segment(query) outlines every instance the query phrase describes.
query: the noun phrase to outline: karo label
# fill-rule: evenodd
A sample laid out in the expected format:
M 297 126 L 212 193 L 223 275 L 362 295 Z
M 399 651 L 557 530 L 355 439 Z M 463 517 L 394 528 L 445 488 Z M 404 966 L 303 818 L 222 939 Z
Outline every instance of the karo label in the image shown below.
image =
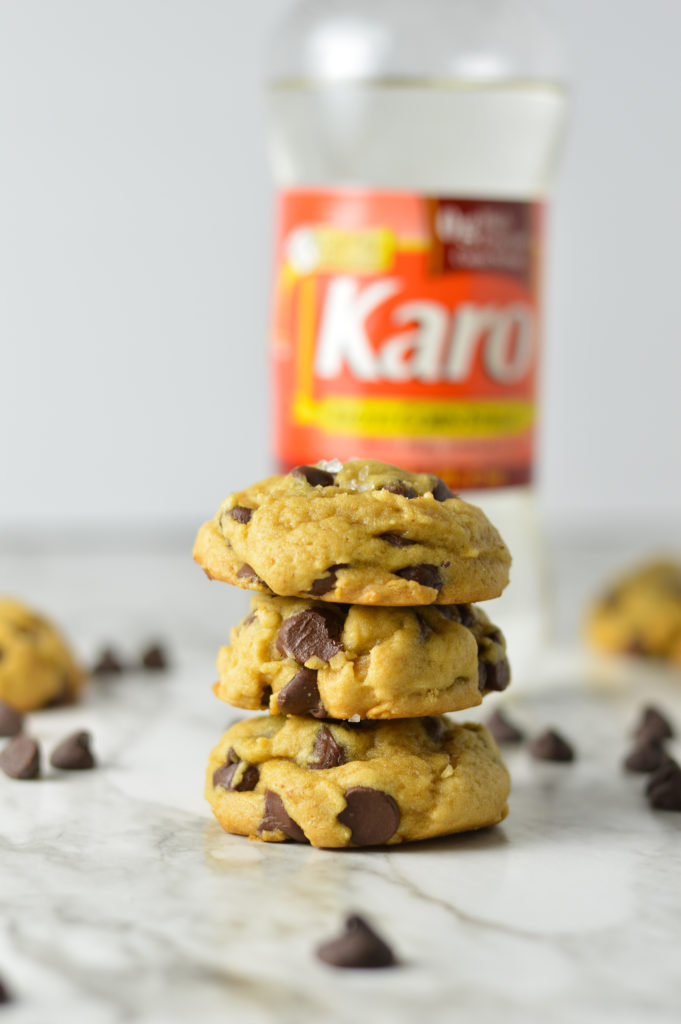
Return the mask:
M 538 265 L 542 210 L 539 204 L 427 197 L 404 193 L 345 191 L 291 191 L 280 196 L 272 349 L 275 393 L 274 447 L 282 469 L 324 458 L 370 457 L 421 471 L 435 472 L 455 488 L 496 487 L 529 481 L 532 467 L 538 346 Z

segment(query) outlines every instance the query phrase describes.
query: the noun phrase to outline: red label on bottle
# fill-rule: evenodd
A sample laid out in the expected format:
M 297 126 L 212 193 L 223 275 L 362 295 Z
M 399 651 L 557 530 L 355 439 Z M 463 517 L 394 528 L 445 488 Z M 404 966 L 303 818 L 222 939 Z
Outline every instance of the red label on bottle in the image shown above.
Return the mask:
M 425 197 L 410 193 L 344 191 L 289 191 L 280 196 L 272 348 L 274 380 L 274 447 L 282 470 L 323 458 L 371 458 L 438 475 L 456 489 L 504 486 L 529 482 L 532 470 L 539 332 L 538 317 L 542 206 L 534 203 Z

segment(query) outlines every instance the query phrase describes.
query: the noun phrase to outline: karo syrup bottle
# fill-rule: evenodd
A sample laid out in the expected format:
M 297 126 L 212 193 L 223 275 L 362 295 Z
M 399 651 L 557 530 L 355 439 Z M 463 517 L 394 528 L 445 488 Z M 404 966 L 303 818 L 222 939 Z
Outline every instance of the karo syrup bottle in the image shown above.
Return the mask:
M 271 350 L 274 397 L 273 447 L 280 471 L 323 458 L 371 458 L 438 475 L 456 492 L 482 506 L 504 537 L 514 557 L 511 587 L 491 611 L 509 636 L 517 677 L 528 671 L 539 644 L 545 607 L 534 483 L 545 206 L 554 173 L 566 108 L 566 91 L 555 41 L 537 0 L 296 0 L 273 39 L 268 87 L 271 160 L 279 192 Z

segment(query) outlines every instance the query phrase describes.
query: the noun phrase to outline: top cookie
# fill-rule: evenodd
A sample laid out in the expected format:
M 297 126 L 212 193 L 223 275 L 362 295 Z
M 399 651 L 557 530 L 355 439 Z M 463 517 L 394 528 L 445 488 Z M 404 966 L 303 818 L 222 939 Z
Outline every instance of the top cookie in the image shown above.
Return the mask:
M 214 519 L 201 526 L 194 547 L 194 558 L 209 576 L 247 589 L 294 597 L 314 597 L 325 601 L 386 606 L 472 603 L 498 597 L 508 582 L 510 556 L 504 542 L 480 509 L 453 495 L 439 478 L 428 474 L 415 474 L 375 461 L 356 460 L 297 467 L 288 475 L 272 477 L 226 498 Z

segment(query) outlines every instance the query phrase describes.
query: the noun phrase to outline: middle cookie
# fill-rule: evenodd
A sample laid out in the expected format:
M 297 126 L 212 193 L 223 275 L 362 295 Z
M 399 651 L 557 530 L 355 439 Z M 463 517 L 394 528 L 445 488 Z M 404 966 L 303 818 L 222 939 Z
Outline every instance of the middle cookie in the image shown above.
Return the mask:
M 269 709 L 270 713 L 344 719 L 380 719 L 418 717 L 460 710 L 480 704 L 484 692 L 505 689 L 510 680 L 504 637 L 477 606 L 447 605 L 408 607 L 381 607 L 322 603 L 311 600 L 259 595 L 252 598 L 250 614 L 231 631 L 231 646 L 221 647 L 217 663 L 219 678 L 213 689 L 219 699 L 244 709 Z

